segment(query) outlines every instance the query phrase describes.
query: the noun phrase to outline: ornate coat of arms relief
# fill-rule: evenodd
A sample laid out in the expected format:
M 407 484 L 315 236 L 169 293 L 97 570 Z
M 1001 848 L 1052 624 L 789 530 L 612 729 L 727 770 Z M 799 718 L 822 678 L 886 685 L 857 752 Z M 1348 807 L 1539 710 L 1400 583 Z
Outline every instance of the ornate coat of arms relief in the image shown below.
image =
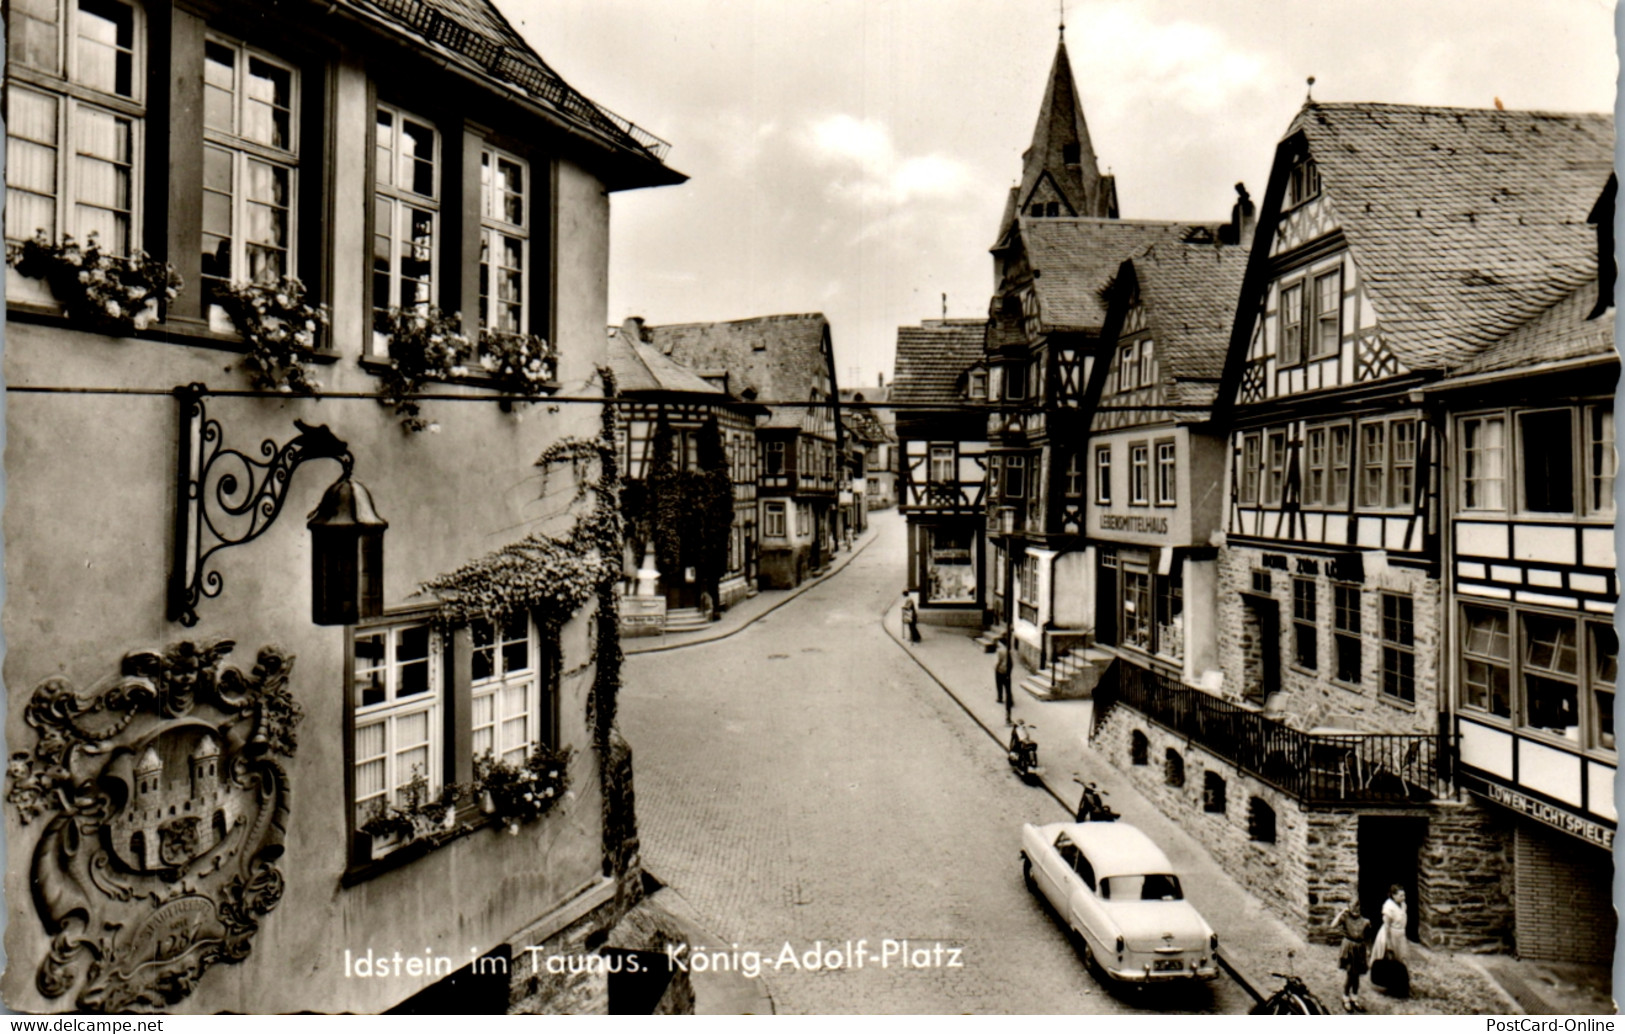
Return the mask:
M 25 824 L 44 821 L 31 866 L 33 901 L 52 943 L 36 974 L 36 986 L 47 998 L 59 998 L 77 987 L 76 1008 L 107 1012 L 158 1010 L 187 996 L 210 965 L 247 958 L 260 918 L 276 907 L 284 885 L 275 863 L 282 852 L 290 789 L 280 759 L 292 759 L 302 712 L 286 685 L 294 658 L 273 646 L 263 647 L 250 673 L 220 663 L 236 644 L 225 640 L 203 645 L 188 641 L 125 655 L 119 675 L 82 696 L 63 678 L 51 678 L 37 686 L 23 716 L 38 737 L 34 750 L 11 755 L 7 798 Z

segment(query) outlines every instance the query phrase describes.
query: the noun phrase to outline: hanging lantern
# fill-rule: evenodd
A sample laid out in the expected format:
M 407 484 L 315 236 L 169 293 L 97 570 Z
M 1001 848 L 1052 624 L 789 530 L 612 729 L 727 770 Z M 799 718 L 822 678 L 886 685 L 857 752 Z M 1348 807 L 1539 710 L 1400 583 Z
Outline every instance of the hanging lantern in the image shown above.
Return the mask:
M 378 515 L 367 487 L 345 475 L 329 487 L 307 522 L 312 538 L 313 623 L 320 625 L 349 625 L 383 613 L 383 539 L 388 523 Z

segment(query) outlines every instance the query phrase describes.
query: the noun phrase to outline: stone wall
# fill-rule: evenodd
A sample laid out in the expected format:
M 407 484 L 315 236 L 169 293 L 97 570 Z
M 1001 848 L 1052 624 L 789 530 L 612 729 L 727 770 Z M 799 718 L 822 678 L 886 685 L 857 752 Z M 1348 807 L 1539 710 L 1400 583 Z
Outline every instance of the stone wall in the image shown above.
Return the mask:
M 1520 958 L 1609 964 L 1613 957 L 1617 919 L 1612 898 L 1613 860 L 1606 852 L 1533 822 L 1519 821 L 1515 833 L 1516 895 L 1516 949 Z
M 1491 810 L 1470 802 L 1444 802 L 1435 807 L 1420 851 L 1417 902 L 1420 937 L 1429 947 L 1454 951 L 1495 952 L 1510 948 L 1513 917 L 1511 830 L 1506 819 Z
M 1364 580 L 1361 586 L 1361 681 L 1350 685 L 1335 680 L 1334 593 L 1327 557 L 1227 546 L 1219 551 L 1218 660 L 1224 674 L 1223 695 L 1239 700 L 1245 691 L 1248 665 L 1259 665 L 1256 648 L 1257 622 L 1248 619 L 1241 593 L 1253 593 L 1253 571 L 1266 569 L 1271 581 L 1268 596 L 1276 602 L 1279 614 L 1280 683 L 1282 718 L 1297 727 L 1336 726 L 1365 732 L 1436 732 L 1442 687 L 1440 660 L 1442 613 L 1440 582 L 1420 569 L 1390 565 L 1380 550 L 1363 553 Z M 1382 592 L 1409 594 L 1413 602 L 1415 702 L 1401 702 L 1380 692 L 1382 653 Z M 1316 665 L 1311 669 L 1294 664 L 1293 580 L 1299 577 L 1312 579 L 1316 586 Z M 1263 568 L 1265 554 L 1286 557 L 1289 570 Z M 1313 566 L 1313 572 L 1300 571 L 1300 561 Z

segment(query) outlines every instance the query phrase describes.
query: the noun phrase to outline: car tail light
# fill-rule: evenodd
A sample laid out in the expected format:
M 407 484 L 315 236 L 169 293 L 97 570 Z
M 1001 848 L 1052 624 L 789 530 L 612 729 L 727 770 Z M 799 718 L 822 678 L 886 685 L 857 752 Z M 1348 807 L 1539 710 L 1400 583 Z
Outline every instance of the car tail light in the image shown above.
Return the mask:
M 1216 933 L 1212 933 L 1210 936 L 1210 950 L 1216 954 L 1218 947 L 1218 938 Z

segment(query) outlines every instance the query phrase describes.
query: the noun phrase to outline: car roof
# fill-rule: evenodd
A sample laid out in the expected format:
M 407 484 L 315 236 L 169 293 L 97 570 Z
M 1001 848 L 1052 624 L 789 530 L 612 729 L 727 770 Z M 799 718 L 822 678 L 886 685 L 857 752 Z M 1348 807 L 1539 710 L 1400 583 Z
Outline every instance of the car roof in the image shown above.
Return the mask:
M 1097 877 L 1170 873 L 1174 870 L 1164 854 L 1147 835 L 1135 827 L 1119 821 L 1059 824 L 1057 832 L 1063 831 L 1088 857 Z

